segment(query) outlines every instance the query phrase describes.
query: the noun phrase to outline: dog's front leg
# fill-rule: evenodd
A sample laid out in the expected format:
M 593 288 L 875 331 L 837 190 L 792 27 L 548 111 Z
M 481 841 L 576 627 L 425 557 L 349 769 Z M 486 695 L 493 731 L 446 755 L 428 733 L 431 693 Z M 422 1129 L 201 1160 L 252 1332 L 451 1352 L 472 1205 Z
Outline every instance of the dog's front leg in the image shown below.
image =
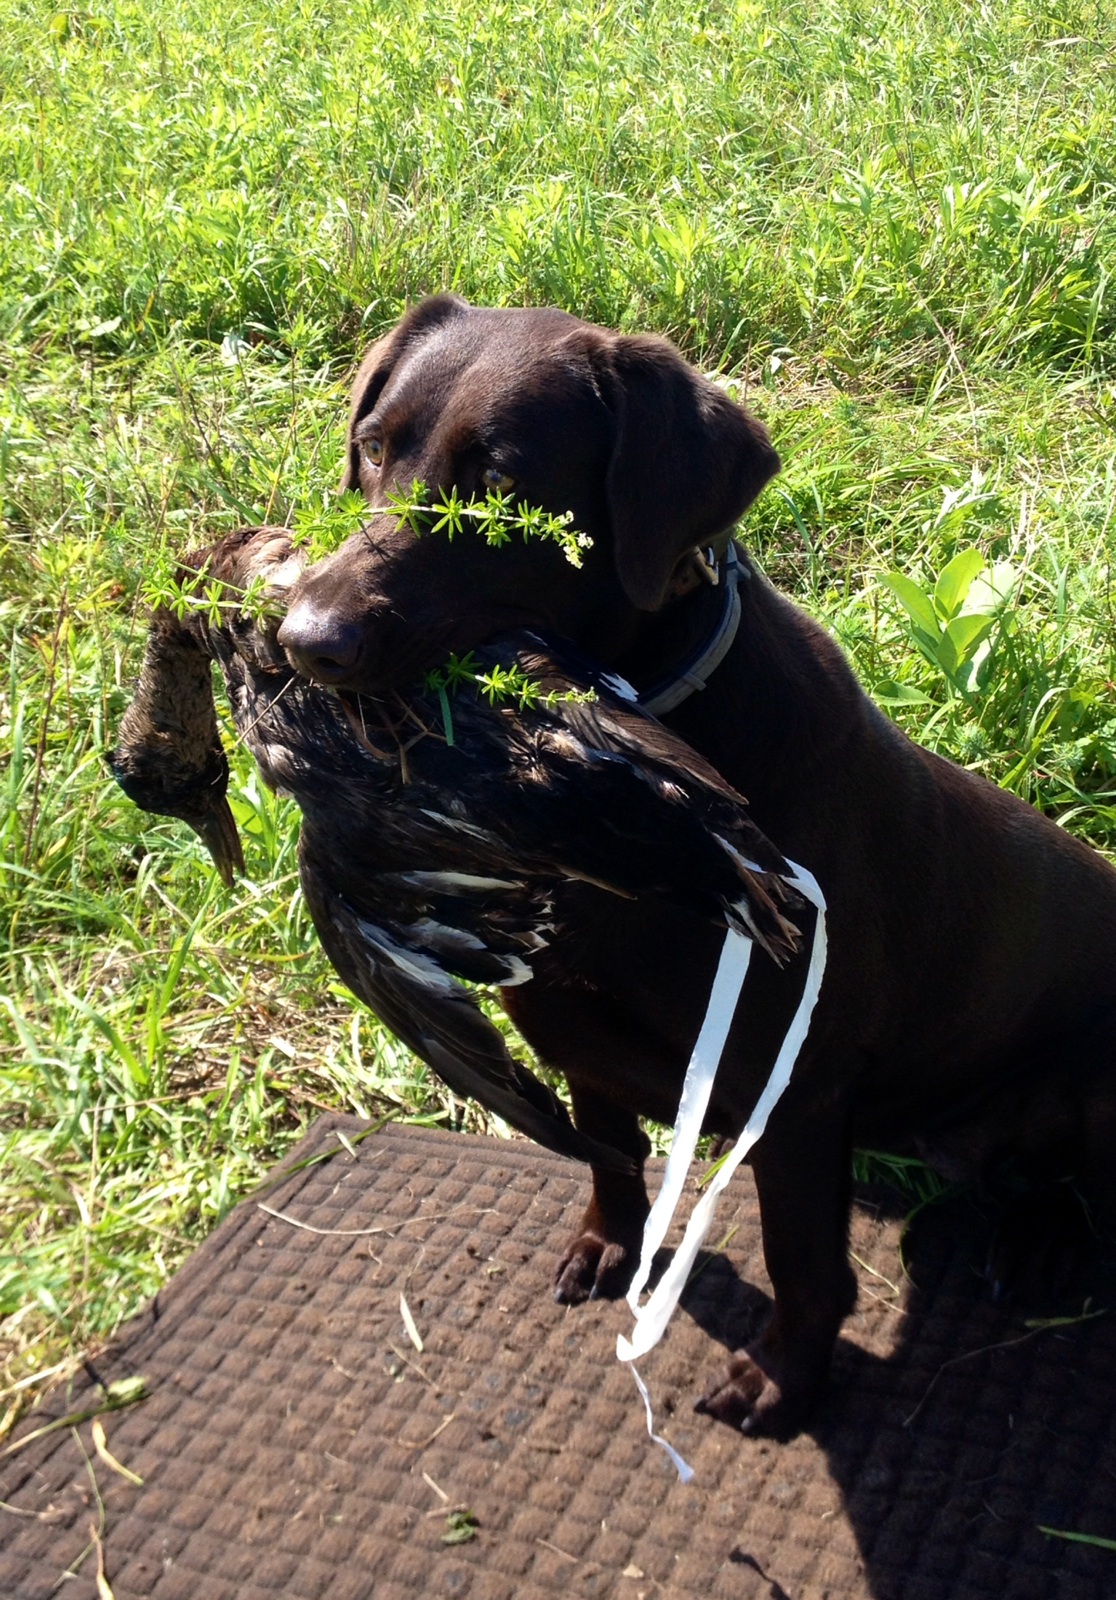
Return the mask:
M 565 1075 L 570 1091 L 575 1122 L 580 1131 L 631 1156 L 637 1169 L 629 1175 L 592 1168 L 593 1192 L 576 1234 L 559 1262 L 554 1295 L 561 1304 L 578 1304 L 590 1298 L 610 1298 L 625 1293 L 638 1261 L 649 1204 L 642 1168 L 651 1147 L 635 1112 L 628 1108 L 638 1088 L 652 1082 L 669 1106 L 669 1093 L 661 1086 L 670 1082 L 672 1063 L 656 1056 L 655 1041 L 639 1035 L 638 1028 L 601 998 L 554 984 L 537 975 L 533 982 L 504 991 L 504 1008 L 545 1065 Z
M 848 1258 L 847 1235 L 851 1185 L 851 1155 L 844 1118 L 835 1106 L 809 1111 L 796 1107 L 791 1093 L 778 1106 L 751 1159 L 759 1199 L 765 1260 L 775 1296 L 770 1320 L 757 1340 L 732 1355 L 726 1372 L 710 1386 L 697 1408 L 747 1432 L 787 1438 L 801 1430 L 826 1386 L 834 1344 L 841 1324 L 856 1302 L 857 1285 Z
M 577 1233 L 564 1253 L 556 1275 L 555 1298 L 563 1304 L 578 1304 L 589 1298 L 620 1296 L 627 1288 L 638 1260 L 649 1203 L 642 1168 L 651 1147 L 634 1114 L 618 1107 L 589 1088 L 573 1081 L 569 1082 L 576 1126 L 584 1133 L 607 1142 L 633 1156 L 639 1170 L 630 1175 L 592 1168 L 593 1192 Z

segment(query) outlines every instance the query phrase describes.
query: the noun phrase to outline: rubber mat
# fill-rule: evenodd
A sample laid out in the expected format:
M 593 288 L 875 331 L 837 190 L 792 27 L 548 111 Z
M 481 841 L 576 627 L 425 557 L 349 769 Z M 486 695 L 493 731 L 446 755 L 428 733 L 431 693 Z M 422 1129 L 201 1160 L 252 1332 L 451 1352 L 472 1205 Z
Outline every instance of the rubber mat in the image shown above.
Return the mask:
M 96 1451 L 89 1422 L 59 1429 L 0 1461 L 0 1595 L 16 1600 L 97 1600 L 99 1566 L 114 1600 L 413 1600 L 419 1596 L 536 1600 L 573 1595 L 638 1600 L 688 1596 L 812 1600 L 1107 1600 L 1116 1593 L 1116 1552 L 1041 1531 L 1116 1537 L 1116 1333 L 1111 1316 L 1036 1327 L 992 1305 L 978 1280 L 979 1218 L 963 1209 L 927 1211 L 915 1230 L 904 1281 L 898 1248 L 900 1225 L 883 1204 L 858 1204 L 852 1237 L 862 1294 L 839 1345 L 832 1391 L 811 1432 L 785 1445 L 748 1439 L 692 1411 L 692 1402 L 729 1348 L 753 1331 L 767 1310 L 754 1192 L 744 1172 L 724 1198 L 715 1249 L 705 1256 L 663 1344 L 643 1362 L 662 1429 L 697 1470 L 687 1487 L 648 1436 L 632 1376 L 614 1360 L 615 1336 L 630 1325 L 623 1304 L 556 1305 L 549 1284 L 588 1191 L 585 1171 L 528 1145 L 392 1127 L 346 1149 L 361 1122 L 332 1115 L 316 1125 L 272 1188 L 243 1202 L 95 1364 L 101 1382 L 142 1375 L 148 1398 L 102 1417 L 110 1455 L 143 1483 L 128 1481 Z M 26 1419 L 22 1431 L 97 1403 L 97 1387 L 85 1375 Z

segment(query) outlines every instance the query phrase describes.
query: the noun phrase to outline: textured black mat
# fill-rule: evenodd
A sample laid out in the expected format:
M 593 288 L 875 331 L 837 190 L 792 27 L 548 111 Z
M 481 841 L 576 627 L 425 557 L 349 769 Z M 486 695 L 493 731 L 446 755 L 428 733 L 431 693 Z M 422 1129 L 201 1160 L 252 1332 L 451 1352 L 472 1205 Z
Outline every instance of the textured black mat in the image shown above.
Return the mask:
M 104 1419 L 109 1449 L 145 1482 L 133 1487 L 94 1454 L 88 1425 L 60 1431 L 1 1461 L 0 1557 L 0 1595 L 16 1600 L 96 1600 L 96 1553 L 65 1579 L 99 1518 L 90 1473 L 104 1504 L 103 1565 L 116 1600 L 263 1600 L 267 1597 L 400 1600 L 429 1595 L 524 1600 L 558 1596 L 753 1596 L 771 1600 L 1109 1600 L 1116 1592 L 1116 1553 L 1045 1536 L 1040 1525 L 1116 1538 L 1116 1330 L 1113 1317 L 1039 1331 L 989 1304 L 973 1270 L 980 1244 L 971 1214 L 928 1215 L 913 1241 L 913 1288 L 900 1277 L 897 1222 L 862 1207 L 853 1230 L 863 1293 L 840 1346 L 834 1389 L 813 1433 L 786 1446 L 747 1440 L 691 1412 L 691 1401 L 723 1354 L 764 1312 L 757 1212 L 746 1173 L 725 1196 L 717 1237 L 737 1227 L 725 1254 L 709 1257 L 663 1345 L 643 1363 L 665 1430 L 698 1471 L 688 1488 L 647 1438 L 633 1381 L 614 1359 L 615 1333 L 630 1326 L 624 1307 L 601 1303 L 566 1311 L 550 1298 L 552 1270 L 586 1196 L 584 1172 L 529 1146 L 390 1127 L 348 1154 L 337 1139 L 362 1127 L 354 1118 L 325 1117 L 290 1159 L 337 1147 L 332 1159 L 289 1175 L 263 1201 L 316 1233 L 242 1203 L 97 1364 L 105 1380 L 142 1373 L 151 1397 Z M 24 1432 L 96 1395 L 84 1378 L 25 1422 Z M 479 1519 L 471 1543 L 443 1543 L 455 1507 Z M 403 1293 L 425 1346 L 420 1354 L 408 1339 L 399 1304 Z

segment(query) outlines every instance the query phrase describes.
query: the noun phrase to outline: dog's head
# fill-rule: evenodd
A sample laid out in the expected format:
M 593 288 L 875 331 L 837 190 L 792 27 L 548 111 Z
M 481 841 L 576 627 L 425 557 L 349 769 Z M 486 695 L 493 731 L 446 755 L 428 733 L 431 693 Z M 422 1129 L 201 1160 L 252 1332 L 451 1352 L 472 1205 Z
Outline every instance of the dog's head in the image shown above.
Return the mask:
M 462 500 L 482 499 L 490 488 L 555 514 L 570 512 L 573 526 L 592 541 L 578 569 L 555 544 L 534 540 L 493 548 L 477 535 L 416 533 L 404 519 L 382 514 L 304 576 L 279 636 L 297 668 L 320 681 L 367 689 L 408 679 L 453 651 L 464 651 L 496 633 L 526 625 L 570 637 L 604 661 L 617 658 L 644 617 L 662 607 L 681 561 L 733 524 L 780 464 L 764 427 L 696 371 L 663 338 L 611 334 L 556 309 L 483 310 L 447 294 L 420 303 L 366 355 L 353 389 L 344 488 L 359 488 L 374 509 L 419 480 L 433 497 L 452 491 Z

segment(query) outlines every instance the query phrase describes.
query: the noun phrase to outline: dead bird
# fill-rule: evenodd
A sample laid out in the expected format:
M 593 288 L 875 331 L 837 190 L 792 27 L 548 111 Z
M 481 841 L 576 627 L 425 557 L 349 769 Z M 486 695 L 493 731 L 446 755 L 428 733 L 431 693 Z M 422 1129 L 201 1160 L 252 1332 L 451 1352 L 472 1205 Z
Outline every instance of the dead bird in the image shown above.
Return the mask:
M 302 566 L 286 529 L 244 529 L 187 562 L 187 568 L 225 586 L 231 602 L 220 614 L 154 612 L 137 693 L 109 762 L 123 790 L 142 808 L 186 820 L 203 839 L 226 883 L 244 867 L 226 794 L 228 770 L 217 732 L 210 660 L 220 663 L 237 730 L 270 787 L 293 797 L 301 809 L 300 876 L 308 907 L 328 957 L 347 985 L 459 1095 L 471 1097 L 552 1150 L 615 1169 L 630 1169 L 631 1158 L 576 1130 L 558 1098 L 511 1056 L 501 1035 L 457 979 L 510 987 L 530 979 L 532 955 L 548 946 L 560 950 L 570 886 L 583 916 L 586 896 L 666 899 L 682 913 L 748 934 L 781 964 L 799 948 L 799 932 L 788 916 L 798 904 L 788 863 L 750 820 L 743 800 L 705 761 L 638 706 L 628 685 L 588 663 L 573 647 L 520 631 L 480 648 L 445 681 L 382 697 L 334 693 L 296 674 L 276 640 L 277 623 L 237 612 L 234 598 L 262 578 L 277 610 Z
M 221 741 L 212 691 L 211 656 L 206 637 L 193 628 L 178 625 L 158 614 L 149 629 L 143 665 L 132 702 L 121 723 L 117 746 L 108 759 L 113 774 L 123 791 L 145 811 L 186 821 L 207 847 L 226 886 L 232 886 L 236 872 L 244 872 L 243 857 L 234 818 L 227 802 L 228 762 Z

